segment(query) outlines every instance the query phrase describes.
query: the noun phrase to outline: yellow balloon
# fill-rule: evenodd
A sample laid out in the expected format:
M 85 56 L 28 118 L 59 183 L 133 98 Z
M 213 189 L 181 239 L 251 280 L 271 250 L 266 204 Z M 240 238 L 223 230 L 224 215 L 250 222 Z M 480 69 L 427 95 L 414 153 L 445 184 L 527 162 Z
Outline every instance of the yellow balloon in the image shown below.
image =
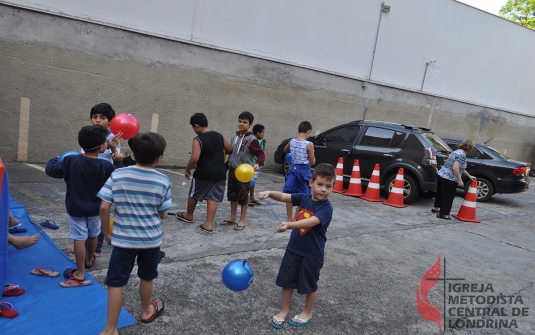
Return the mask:
M 111 233 L 113 229 L 114 217 L 115 216 L 111 216 L 109 220 L 109 232 Z
M 238 166 L 235 171 L 235 176 L 237 180 L 243 183 L 249 182 L 253 179 L 255 172 L 253 166 L 249 164 L 245 163 L 243 163 Z

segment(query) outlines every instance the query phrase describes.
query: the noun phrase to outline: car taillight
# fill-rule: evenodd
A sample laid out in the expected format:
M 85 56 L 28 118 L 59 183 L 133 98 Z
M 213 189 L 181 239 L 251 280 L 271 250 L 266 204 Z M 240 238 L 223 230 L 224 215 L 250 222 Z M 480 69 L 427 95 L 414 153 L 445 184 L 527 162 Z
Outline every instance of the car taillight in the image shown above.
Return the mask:
M 522 166 L 523 167 L 517 167 L 512 170 L 511 173 L 515 175 L 525 175 L 526 169 L 526 168 Z
M 430 158 L 429 159 L 429 165 L 435 167 L 437 167 L 437 163 L 435 151 L 431 148 L 428 148 Z

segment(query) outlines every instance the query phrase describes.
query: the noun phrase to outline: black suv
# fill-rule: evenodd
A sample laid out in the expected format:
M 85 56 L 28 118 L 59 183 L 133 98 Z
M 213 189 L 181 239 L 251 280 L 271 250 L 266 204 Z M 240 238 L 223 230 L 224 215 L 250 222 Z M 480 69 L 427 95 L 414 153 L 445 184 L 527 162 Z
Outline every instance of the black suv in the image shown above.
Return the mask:
M 385 192 L 387 197 L 400 167 L 404 168 L 404 202 L 409 203 L 416 199 L 419 194 L 425 193 L 433 195 L 436 190 L 437 168 L 441 167 L 451 152 L 449 146 L 440 138 L 428 129 L 414 126 L 378 121 L 360 120 L 337 126 L 308 139 L 314 144 L 316 163 L 327 163 L 336 165 L 340 156 L 344 158 L 344 179 L 346 186 L 350 178 L 355 159 L 359 160 L 361 176 L 364 184 L 368 182 L 376 163 L 380 164 L 381 185 L 385 186 Z M 278 147 L 274 158 L 275 162 L 285 167 L 285 156 L 283 149 L 289 139 L 285 139 Z
M 484 143 L 476 142 L 476 146 L 471 152 L 467 153 L 467 172 L 476 177 L 478 182 L 477 195 L 477 201 L 483 202 L 487 201 L 496 193 L 517 193 L 527 191 L 529 187 L 530 181 L 529 175 L 530 171 L 530 164 L 521 162 L 514 161 L 500 152 Z M 457 138 L 444 138 L 442 139 L 455 151 L 463 140 Z M 463 175 L 463 181 L 467 190 L 470 185 L 467 177 Z

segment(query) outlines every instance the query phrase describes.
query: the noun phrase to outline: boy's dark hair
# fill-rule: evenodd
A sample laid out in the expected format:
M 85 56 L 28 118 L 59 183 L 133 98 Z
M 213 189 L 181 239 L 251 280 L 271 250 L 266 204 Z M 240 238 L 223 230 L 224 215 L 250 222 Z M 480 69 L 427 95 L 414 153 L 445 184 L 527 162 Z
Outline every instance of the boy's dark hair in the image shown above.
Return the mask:
M 190 125 L 193 126 L 196 124 L 200 126 L 201 127 L 208 127 L 208 121 L 206 116 L 202 113 L 196 113 L 190 117 Z
M 107 129 L 100 126 L 96 126 L 90 125 L 92 126 L 86 126 L 82 127 L 78 134 L 78 142 L 80 146 L 86 152 L 93 152 L 99 149 L 99 147 L 107 141 Z
M 298 127 L 298 133 L 305 133 L 310 130 L 310 131 L 312 130 L 312 126 L 310 122 L 306 121 L 304 121 L 300 123 Z
M 260 124 L 257 124 L 253 126 L 252 132 L 255 134 L 262 132 L 265 128 L 264 126 Z
M 135 136 L 131 146 L 136 162 L 137 162 L 143 165 L 149 165 L 155 162 L 158 157 L 162 156 L 166 147 L 166 142 L 164 138 L 160 135 L 156 133 L 150 132 L 145 133 L 139 133 Z
M 335 168 L 333 165 L 325 163 L 320 163 L 314 168 L 313 172 L 312 177 L 313 182 L 317 177 L 323 177 L 329 180 L 333 180 L 333 182 L 336 178 L 335 172 Z
M 93 115 L 97 114 L 100 114 L 106 116 L 109 122 L 112 120 L 115 115 L 115 112 L 109 103 L 100 103 L 94 106 L 93 106 L 90 112 L 90 119 Z
M 248 120 L 250 124 L 252 124 L 254 120 L 254 118 L 253 114 L 247 111 L 245 111 L 241 113 L 240 114 L 238 118 L 239 119 L 246 119 Z

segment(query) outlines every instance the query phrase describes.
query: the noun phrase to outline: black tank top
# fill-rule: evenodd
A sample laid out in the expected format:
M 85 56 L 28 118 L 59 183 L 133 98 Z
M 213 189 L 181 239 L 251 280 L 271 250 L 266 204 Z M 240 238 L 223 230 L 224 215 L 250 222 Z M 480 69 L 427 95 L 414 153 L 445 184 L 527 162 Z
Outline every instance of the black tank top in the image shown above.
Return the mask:
M 200 157 L 193 175 L 194 179 L 209 181 L 219 181 L 226 180 L 226 168 L 224 162 L 224 139 L 222 135 L 215 131 L 208 131 L 200 134 L 195 138 L 200 142 L 201 150 Z

